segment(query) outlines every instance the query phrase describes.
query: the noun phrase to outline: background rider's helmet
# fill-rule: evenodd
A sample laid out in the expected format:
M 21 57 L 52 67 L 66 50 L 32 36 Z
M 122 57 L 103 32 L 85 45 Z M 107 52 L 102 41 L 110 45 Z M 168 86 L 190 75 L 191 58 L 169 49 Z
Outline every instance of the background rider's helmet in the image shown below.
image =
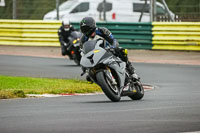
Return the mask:
M 80 28 L 82 33 L 88 37 L 90 37 L 93 32 L 94 32 L 96 28 L 96 24 L 95 20 L 91 17 L 86 17 L 82 19 L 80 23 Z
M 70 22 L 69 20 L 63 20 L 62 23 L 62 27 L 63 27 L 65 31 L 69 31 L 70 27 L 71 27 Z

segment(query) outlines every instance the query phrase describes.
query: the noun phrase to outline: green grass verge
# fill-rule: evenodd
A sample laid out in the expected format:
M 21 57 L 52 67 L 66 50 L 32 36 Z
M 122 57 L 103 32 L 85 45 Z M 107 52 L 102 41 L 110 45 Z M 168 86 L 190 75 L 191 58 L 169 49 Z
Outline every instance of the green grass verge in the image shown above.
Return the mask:
M 95 84 L 89 84 L 85 81 L 69 79 L 59 79 L 39 78 L 21 77 L 1 76 L 0 74 L 0 99 L 14 98 L 21 97 L 21 98 L 26 97 L 26 94 L 52 94 L 71 93 L 88 93 L 101 92 L 101 90 L 99 86 Z

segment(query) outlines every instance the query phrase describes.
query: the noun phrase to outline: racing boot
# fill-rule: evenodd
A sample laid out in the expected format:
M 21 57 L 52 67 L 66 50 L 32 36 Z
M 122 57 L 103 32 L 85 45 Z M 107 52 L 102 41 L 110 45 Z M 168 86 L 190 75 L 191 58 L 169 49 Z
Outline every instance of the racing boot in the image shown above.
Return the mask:
M 89 84 L 92 84 L 93 82 L 89 76 L 88 74 L 86 77 L 86 81 L 87 80 Z M 86 69 L 83 67 L 81 67 L 82 71 L 81 76 L 82 76 L 86 73 Z
M 131 63 L 132 62 L 127 61 L 127 65 L 126 63 L 127 69 L 129 73 L 132 77 L 133 79 L 138 80 L 140 79 L 138 75 L 136 73 L 134 68 Z
M 93 82 L 89 76 L 88 74 L 86 77 L 86 81 L 87 80 L 89 84 L 93 84 Z

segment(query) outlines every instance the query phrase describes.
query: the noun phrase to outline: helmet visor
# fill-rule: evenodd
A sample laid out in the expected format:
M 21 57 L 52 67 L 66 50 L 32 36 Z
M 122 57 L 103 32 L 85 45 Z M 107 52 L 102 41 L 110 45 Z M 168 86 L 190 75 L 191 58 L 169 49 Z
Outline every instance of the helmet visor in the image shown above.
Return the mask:
M 89 37 L 95 30 L 95 28 L 91 28 L 88 26 L 83 26 L 85 27 L 81 27 L 81 30 L 83 34 Z
M 67 31 L 70 29 L 70 25 L 64 25 L 64 30 Z

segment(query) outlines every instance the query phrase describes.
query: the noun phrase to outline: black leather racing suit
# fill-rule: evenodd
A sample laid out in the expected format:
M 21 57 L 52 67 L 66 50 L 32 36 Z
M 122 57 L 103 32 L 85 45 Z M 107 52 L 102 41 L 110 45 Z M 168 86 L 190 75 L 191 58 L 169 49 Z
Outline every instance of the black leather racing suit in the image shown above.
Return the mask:
M 71 28 L 67 31 L 64 30 L 63 26 L 61 26 L 58 30 L 58 34 L 60 45 L 61 45 L 62 55 L 64 55 L 68 54 L 68 51 L 66 50 L 69 46 L 68 42 L 69 42 L 68 36 L 69 37 L 71 33 L 72 32 L 76 30 L 72 27 L 69 27 Z
M 134 74 L 135 73 L 134 68 L 130 62 L 129 63 L 127 54 L 124 53 L 124 50 L 126 49 L 119 47 L 119 44 L 112 34 L 108 29 L 103 27 L 98 27 L 100 28 L 96 28 L 95 33 L 96 31 L 96 36 L 99 36 L 106 40 L 111 46 L 109 47 L 113 47 L 115 50 L 115 52 L 114 52 L 116 56 L 118 56 L 122 61 L 126 62 L 127 70 L 128 70 L 130 74 Z M 84 35 L 81 38 L 81 49 L 82 47 L 82 46 L 85 42 L 89 40 L 90 38 Z

